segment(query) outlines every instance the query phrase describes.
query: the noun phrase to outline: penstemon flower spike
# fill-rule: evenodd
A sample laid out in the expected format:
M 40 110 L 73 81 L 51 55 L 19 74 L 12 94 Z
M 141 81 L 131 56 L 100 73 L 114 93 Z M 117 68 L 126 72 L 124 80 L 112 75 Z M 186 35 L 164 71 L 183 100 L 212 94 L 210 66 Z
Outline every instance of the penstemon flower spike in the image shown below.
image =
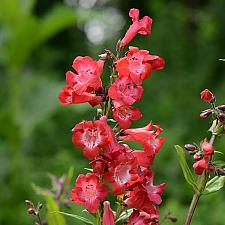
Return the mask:
M 88 103 L 93 107 L 98 106 L 97 115 L 93 121 L 83 121 L 73 127 L 72 143 L 77 147 L 83 149 L 83 155 L 89 160 L 92 167 L 92 172 L 85 175 L 81 173 L 77 178 L 71 194 L 71 200 L 77 204 L 82 204 L 88 212 L 96 215 L 99 224 L 108 225 L 114 225 L 121 215 L 125 211 L 129 208 L 133 209 L 130 214 L 129 218 L 125 219 L 124 224 L 148 224 L 155 225 L 159 224 L 159 212 L 156 206 L 162 203 L 162 195 L 166 184 L 154 185 L 154 175 L 151 169 L 155 157 L 161 148 L 165 140 L 164 138 L 158 137 L 163 130 L 159 125 L 155 125 L 151 122 L 143 128 L 129 129 L 133 120 L 138 120 L 142 117 L 139 109 L 132 106 L 137 101 L 141 101 L 144 90 L 142 86 L 143 81 L 150 77 L 152 70 L 160 70 L 164 68 L 165 61 L 160 57 L 155 55 L 151 55 L 149 51 L 130 46 L 128 53 L 120 58 L 124 49 L 137 34 L 148 35 L 151 33 L 152 18 L 146 16 L 139 20 L 139 9 L 131 9 L 129 14 L 132 19 L 133 23 L 129 28 L 122 40 L 117 43 L 116 48 L 117 54 L 115 55 L 112 51 L 105 49 L 103 54 L 99 54 L 99 60 L 95 60 L 88 56 L 79 56 L 74 59 L 72 66 L 75 71 L 67 71 L 66 76 L 67 86 L 63 87 L 61 92 L 58 97 L 63 105 Z M 104 87 L 101 81 L 101 75 L 104 68 L 104 63 L 108 60 L 112 60 L 112 73 L 109 78 L 109 87 Z M 118 207 L 117 211 L 114 215 L 109 203 L 106 199 L 110 190 L 108 186 L 111 186 L 113 194 L 117 197 Z M 143 150 L 135 150 L 130 148 L 124 141 L 131 141 L 135 141 L 141 144 Z M 112 121 L 111 115 L 116 123 L 113 129 L 108 125 L 108 121 Z

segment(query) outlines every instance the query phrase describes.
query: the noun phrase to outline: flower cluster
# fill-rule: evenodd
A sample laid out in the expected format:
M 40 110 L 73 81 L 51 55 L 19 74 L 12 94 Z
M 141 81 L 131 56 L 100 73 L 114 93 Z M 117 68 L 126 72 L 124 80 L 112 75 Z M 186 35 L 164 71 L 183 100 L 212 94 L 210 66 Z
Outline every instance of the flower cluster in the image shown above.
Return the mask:
M 190 144 L 187 144 L 184 146 L 187 151 L 191 154 L 196 162 L 193 165 L 194 170 L 197 175 L 201 175 L 205 171 L 209 172 L 208 173 L 212 172 L 224 174 L 224 173 L 223 169 L 217 166 L 212 160 L 215 150 L 214 152 L 214 147 L 212 146 L 213 138 L 209 143 L 206 139 L 201 143 L 201 147 L 198 147 L 195 143 L 194 145 Z M 207 89 L 204 89 L 200 94 L 201 99 L 205 102 L 210 103 L 211 107 L 205 110 L 204 110 L 200 113 L 200 117 L 204 119 L 207 118 L 211 116 L 212 117 L 214 121 L 211 128 L 208 130 L 211 131 L 213 135 L 219 135 L 225 132 L 225 105 L 220 105 L 216 107 L 215 104 L 216 100 L 215 96 L 212 92 Z
M 156 206 L 162 203 L 162 195 L 166 184 L 154 185 L 154 176 L 151 167 L 157 154 L 161 148 L 165 140 L 164 138 L 159 136 L 163 130 L 160 126 L 150 122 L 146 127 L 130 129 L 133 120 L 139 120 L 142 116 L 139 109 L 133 107 L 134 102 L 141 100 L 144 90 L 142 86 L 143 81 L 150 77 L 152 70 L 161 70 L 164 66 L 164 60 L 160 57 L 155 55 L 151 55 L 149 51 L 130 46 L 128 51 L 124 56 L 120 57 L 121 54 L 126 45 L 134 38 L 136 34 L 150 35 L 152 21 L 150 17 L 146 16 L 139 20 L 139 9 L 131 9 L 129 14 L 133 22 L 122 40 L 118 42 L 116 57 L 109 49 L 100 55 L 100 59 L 97 62 L 88 56 L 83 57 L 79 56 L 75 58 L 72 66 L 75 72 L 69 71 L 66 74 L 66 81 L 68 85 L 63 87 L 63 91 L 59 95 L 60 102 L 65 105 L 83 103 L 87 102 L 92 106 L 98 106 L 97 115 L 93 121 L 83 121 L 75 125 L 73 129 L 72 141 L 75 146 L 83 150 L 83 154 L 90 162 L 92 172 L 85 175 L 80 173 L 71 194 L 71 198 L 74 203 L 81 204 L 91 213 L 95 213 L 99 210 L 104 225 L 111 225 L 115 224 L 115 218 L 109 202 L 105 201 L 110 191 L 110 185 L 113 193 L 117 197 L 120 209 L 116 215 L 116 219 L 128 207 L 134 209 L 132 215 L 127 219 L 127 224 L 146 224 L 155 225 L 159 224 L 158 220 L 159 212 Z M 106 60 L 112 61 L 112 74 L 110 77 L 110 87 L 104 87 L 101 81 L 101 75 L 103 71 L 104 64 Z M 140 144 L 142 150 L 132 149 L 128 146 L 130 141 L 134 141 Z M 113 121 L 116 125 L 112 128 L 108 121 Z M 112 114 L 113 119 L 109 118 Z

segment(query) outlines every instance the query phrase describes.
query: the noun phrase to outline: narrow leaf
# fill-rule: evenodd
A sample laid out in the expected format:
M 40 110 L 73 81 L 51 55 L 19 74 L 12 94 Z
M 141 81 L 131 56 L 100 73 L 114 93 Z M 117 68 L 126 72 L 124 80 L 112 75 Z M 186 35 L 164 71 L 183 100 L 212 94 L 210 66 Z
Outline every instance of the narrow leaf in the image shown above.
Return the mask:
M 208 181 L 206 185 L 206 187 L 203 193 L 201 194 L 205 194 L 205 195 L 213 193 L 218 191 L 224 186 L 225 182 L 225 177 L 223 176 L 215 176 L 215 177 Z
M 90 225 L 94 225 L 94 223 L 87 219 L 81 216 L 74 214 L 67 213 L 59 211 L 55 211 L 54 213 L 62 214 L 66 216 L 74 218 L 83 222 L 86 224 Z
M 188 166 L 187 161 L 186 163 L 185 153 L 183 149 L 183 148 L 178 145 L 176 145 L 175 148 L 177 152 L 179 161 L 181 167 L 185 178 L 188 183 L 189 184 L 191 185 L 195 192 L 199 192 L 198 188 L 193 175 L 189 167 Z
M 225 59 L 218 59 L 221 61 L 225 61 Z

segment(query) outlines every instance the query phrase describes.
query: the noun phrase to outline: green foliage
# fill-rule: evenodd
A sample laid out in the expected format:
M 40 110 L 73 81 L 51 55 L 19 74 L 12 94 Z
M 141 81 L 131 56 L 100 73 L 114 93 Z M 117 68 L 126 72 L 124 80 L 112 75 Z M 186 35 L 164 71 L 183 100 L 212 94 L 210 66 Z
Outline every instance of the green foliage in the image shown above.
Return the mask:
M 223 188 L 225 181 L 225 177 L 223 176 L 215 176 L 215 177 L 208 181 L 206 185 L 206 187 L 203 193 L 201 194 L 205 194 L 205 195 L 213 193 L 218 191 L 222 188 Z
M 178 145 L 176 145 L 175 148 L 177 152 L 179 161 L 181 167 L 185 178 L 188 184 L 192 186 L 192 187 L 195 192 L 199 192 L 196 181 L 195 180 L 194 176 L 189 168 L 187 163 L 186 160 L 184 149 Z

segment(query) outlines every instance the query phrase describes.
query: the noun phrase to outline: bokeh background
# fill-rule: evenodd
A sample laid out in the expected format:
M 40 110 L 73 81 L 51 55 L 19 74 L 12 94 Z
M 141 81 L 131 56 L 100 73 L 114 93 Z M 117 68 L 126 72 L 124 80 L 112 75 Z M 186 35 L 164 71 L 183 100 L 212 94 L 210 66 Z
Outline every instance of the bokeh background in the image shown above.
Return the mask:
M 65 80 L 65 72 L 71 68 L 71 64 L 74 58 L 79 55 L 89 55 L 96 59 L 98 54 L 102 54 L 104 47 L 114 50 L 116 41 L 123 35 L 130 23 L 128 12 L 131 7 L 138 7 L 141 11 L 141 15 L 150 15 L 153 19 L 152 35 L 148 37 L 139 35 L 132 41 L 131 45 L 138 46 L 165 58 L 166 66 L 164 70 L 159 72 L 153 72 L 151 78 L 144 82 L 145 91 L 142 102 L 137 104 L 143 114 L 143 120 L 133 123 L 133 126 L 143 126 L 151 120 L 161 125 L 166 131 L 162 134 L 168 140 L 156 159 L 154 167 L 156 182 L 166 182 L 168 186 L 165 192 L 163 204 L 160 208 L 163 216 L 168 210 L 178 218 L 177 224 L 181 225 L 193 192 L 185 182 L 173 147 L 176 143 L 182 145 L 186 143 L 199 142 L 210 135 L 206 132 L 211 122 L 199 119 L 199 112 L 208 106 L 199 100 L 199 92 L 207 87 L 216 94 L 218 103 L 225 103 L 225 63 L 217 59 L 225 57 L 225 0 L 150 0 L 146 1 L 124 0 L 8 0 L 0 0 L 0 188 L 0 223 L 5 225 L 20 224 L 26 225 L 33 224 L 33 220 L 27 215 L 24 200 L 44 201 L 42 197 L 36 195 L 31 185 L 32 183 L 48 189 L 51 185 L 46 173 L 49 172 L 59 176 L 66 173 L 70 167 L 74 166 L 74 179 L 80 173 L 86 173 L 83 168 L 88 166 L 88 162 L 82 155 L 80 150 L 75 149 L 71 142 L 71 128 L 82 119 L 92 119 L 96 111 L 87 104 L 63 107 L 56 98 Z M 193 225 L 224 225 L 225 217 L 225 191 L 203 197 L 194 217 Z M 225 152 L 225 139 L 219 139 L 216 144 L 218 150 Z M 68 220 L 66 224 L 83 224 L 75 220 Z M 76 207 L 69 211 L 63 208 L 61 210 L 73 213 L 78 213 Z M 108 75 L 106 72 L 103 79 L 107 79 Z

